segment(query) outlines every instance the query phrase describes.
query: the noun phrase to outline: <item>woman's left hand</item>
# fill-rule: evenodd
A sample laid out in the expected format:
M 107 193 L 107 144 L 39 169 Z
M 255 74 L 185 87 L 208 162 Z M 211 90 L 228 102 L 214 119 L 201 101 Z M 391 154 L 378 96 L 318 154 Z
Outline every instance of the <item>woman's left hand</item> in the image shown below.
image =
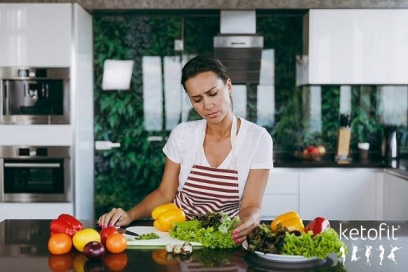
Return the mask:
M 259 224 L 259 222 L 252 217 L 248 216 L 249 217 L 241 218 L 239 225 L 233 230 L 232 235 L 234 240 L 237 245 L 242 244 L 246 239 L 247 235 L 253 231 Z
M 240 221 L 237 228 L 233 230 L 232 235 L 236 244 L 240 244 L 246 240 L 247 235 L 251 233 L 259 224 L 261 220 L 261 213 L 262 199 L 265 189 L 269 175 L 269 169 L 251 169 L 246 183 L 245 188 L 242 199 L 239 213 Z

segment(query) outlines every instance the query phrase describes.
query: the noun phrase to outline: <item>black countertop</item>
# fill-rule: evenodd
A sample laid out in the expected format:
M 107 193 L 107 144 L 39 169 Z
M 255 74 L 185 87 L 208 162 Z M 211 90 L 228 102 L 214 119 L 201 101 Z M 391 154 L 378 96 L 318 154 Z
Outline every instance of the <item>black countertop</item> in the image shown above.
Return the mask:
M 49 235 L 49 226 L 50 220 L 6 220 L 0 223 L 0 271 L 105 271 L 213 271 L 348 271 L 352 272 L 373 271 L 406 271 L 408 264 L 408 221 L 401 222 L 357 221 L 331 221 L 332 227 L 338 231 L 342 240 L 346 243 L 350 253 L 346 256 L 344 265 L 332 259 L 310 262 L 304 264 L 284 263 L 264 260 L 246 251 L 241 247 L 231 250 L 213 250 L 205 248 L 195 250 L 190 258 L 173 260 L 172 262 L 165 261 L 155 258 L 165 249 L 161 248 L 150 248 L 128 249 L 118 254 L 107 254 L 103 260 L 91 261 L 74 249 L 70 253 L 58 256 L 50 254 L 47 249 L 47 242 Z M 356 253 L 357 260 L 352 261 L 352 251 L 353 245 L 362 250 Z M 378 249 L 382 245 L 385 250 L 382 263 Z M 134 225 L 151 225 L 152 221 L 139 221 Z M 391 247 L 400 248 L 394 252 L 395 262 L 392 260 Z M 371 251 L 367 262 L 366 251 L 371 245 Z M 86 227 L 96 227 L 91 224 L 84 222 Z
M 393 171 L 400 176 L 408 178 L 408 154 L 401 154 L 398 159 L 388 160 L 384 160 L 384 159 L 379 152 L 375 152 L 369 153 L 368 159 L 364 160 L 361 159 L 358 153 L 352 153 L 349 160 L 345 161 L 335 161 L 335 153 L 328 153 L 317 159 L 301 159 L 288 152 L 274 152 L 274 167 L 279 168 L 381 168 L 393 172 Z
M 384 168 L 389 167 L 389 163 L 384 161 L 380 153 L 370 153 L 367 160 L 361 160 L 358 154 L 351 154 L 349 160 L 343 161 L 335 161 L 335 153 L 328 153 L 323 156 L 316 159 L 303 159 L 295 157 L 294 155 L 288 152 L 274 152 L 274 167 L 304 168 L 325 167 L 335 167 L 358 168 Z

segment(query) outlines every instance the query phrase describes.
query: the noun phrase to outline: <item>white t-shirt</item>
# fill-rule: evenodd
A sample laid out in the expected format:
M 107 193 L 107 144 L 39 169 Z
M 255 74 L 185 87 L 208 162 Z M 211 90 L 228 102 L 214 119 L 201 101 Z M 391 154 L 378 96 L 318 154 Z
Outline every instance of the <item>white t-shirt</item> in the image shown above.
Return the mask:
M 241 125 L 236 138 L 235 163 L 235 168 L 238 172 L 239 192 L 241 199 L 250 169 L 269 169 L 273 168 L 273 143 L 270 134 L 263 128 L 240 117 Z M 178 191 L 182 189 L 194 164 L 210 166 L 205 157 L 202 143 L 198 143 L 202 140 L 202 134 L 206 126 L 206 120 L 201 120 L 181 123 L 173 129 L 167 142 L 163 149 L 166 156 L 172 161 L 180 164 L 179 183 Z M 231 151 L 226 159 L 217 168 L 229 168 L 232 157 Z M 201 153 L 197 160 L 197 152 Z

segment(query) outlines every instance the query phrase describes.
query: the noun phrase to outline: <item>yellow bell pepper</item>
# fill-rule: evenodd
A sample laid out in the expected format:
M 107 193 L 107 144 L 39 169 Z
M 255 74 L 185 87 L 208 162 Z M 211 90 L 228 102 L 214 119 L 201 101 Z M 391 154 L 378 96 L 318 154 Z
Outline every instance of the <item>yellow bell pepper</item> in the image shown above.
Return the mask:
M 154 222 L 154 227 L 160 231 L 167 232 L 171 228 L 173 223 L 178 222 L 182 222 L 186 220 L 186 217 L 184 211 L 180 209 L 173 203 L 169 203 L 157 207 L 152 211 L 152 215 L 153 219 L 157 219 Z
M 172 209 L 178 209 L 177 205 L 174 203 L 168 203 L 166 204 L 160 205 L 153 209 L 152 214 L 152 218 L 156 220 L 157 219 L 158 219 L 160 215 Z
M 273 220 L 271 224 L 271 229 L 272 231 L 276 231 L 279 225 L 284 228 L 285 228 L 290 232 L 294 231 L 298 231 L 302 233 L 304 232 L 304 227 L 303 222 L 298 213 L 294 212 L 295 211 L 291 211 L 280 215 Z

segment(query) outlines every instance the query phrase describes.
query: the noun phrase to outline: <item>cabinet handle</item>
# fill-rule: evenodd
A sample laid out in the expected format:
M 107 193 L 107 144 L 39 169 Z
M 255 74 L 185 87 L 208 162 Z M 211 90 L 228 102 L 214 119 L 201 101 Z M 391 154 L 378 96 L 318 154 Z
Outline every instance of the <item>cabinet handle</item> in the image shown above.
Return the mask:
M 122 145 L 119 143 L 113 143 L 110 141 L 96 141 L 95 144 L 95 149 L 98 150 L 109 150 L 113 148 L 118 148 Z
M 5 115 L 9 115 L 10 114 L 10 110 L 9 105 L 10 104 L 9 97 L 9 82 L 10 81 L 6 80 L 4 86 L 4 97 L 5 95 L 3 106 L 4 104 L 5 108 L 4 110 L 3 108 Z M 3 114 L 3 113 L 4 112 L 0 113 Z
M 4 99 L 6 100 L 8 97 L 8 81 L 5 81 L 4 86 Z
M 26 97 L 28 94 L 28 83 L 26 82 L 25 81 L 23 85 L 24 87 L 24 96 Z
M 41 168 L 58 168 L 62 165 L 58 163 L 4 163 L 4 167 L 13 168 L 24 167 Z

